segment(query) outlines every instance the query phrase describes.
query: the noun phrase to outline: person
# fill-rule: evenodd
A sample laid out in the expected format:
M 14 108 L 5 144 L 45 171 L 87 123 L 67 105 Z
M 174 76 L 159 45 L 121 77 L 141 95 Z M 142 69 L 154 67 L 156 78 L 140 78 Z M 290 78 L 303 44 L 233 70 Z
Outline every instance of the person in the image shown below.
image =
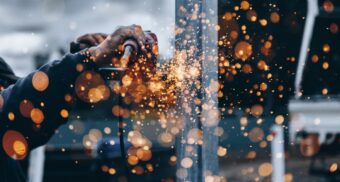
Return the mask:
M 60 60 L 55 61 L 45 65 L 34 72 L 23 78 L 18 78 L 4 60 L 0 59 L 0 134 L 1 143 L 0 150 L 0 181 L 26 181 L 26 178 L 20 166 L 18 160 L 24 159 L 31 150 L 39 146 L 46 144 L 58 127 L 67 122 L 69 113 L 71 109 L 71 102 L 74 91 L 74 85 L 77 78 L 81 73 L 87 70 L 95 70 L 99 67 L 110 64 L 113 59 L 121 54 L 121 45 L 128 39 L 132 39 L 138 43 L 141 54 L 147 54 L 147 39 L 141 27 L 136 25 L 117 28 L 111 35 L 101 34 L 88 34 L 78 38 L 78 42 L 85 43 L 89 46 L 75 54 L 67 54 Z

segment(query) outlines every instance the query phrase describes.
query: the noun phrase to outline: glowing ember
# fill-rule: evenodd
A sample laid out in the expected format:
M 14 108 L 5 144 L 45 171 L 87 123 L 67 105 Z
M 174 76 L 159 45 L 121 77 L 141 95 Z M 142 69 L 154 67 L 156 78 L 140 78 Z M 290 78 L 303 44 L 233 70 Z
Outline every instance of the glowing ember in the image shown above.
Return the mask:
M 249 59 L 249 58 L 252 54 L 252 47 L 249 43 L 245 41 L 242 41 L 238 43 L 237 44 L 235 47 L 234 52 L 237 59 L 240 59 L 244 61 L 248 59 Z
M 39 124 L 38 125 L 42 123 L 44 119 L 44 115 L 42 111 L 40 109 L 36 108 L 35 108 L 31 110 L 30 116 L 32 120 L 35 124 Z
M 227 149 L 223 147 L 219 146 L 217 151 L 217 155 L 221 157 L 226 156 L 227 152 Z
M 47 75 L 45 75 L 47 74 L 41 71 L 39 71 L 35 73 L 32 78 L 32 84 L 34 88 L 38 91 L 42 92 L 46 90 L 49 84 L 49 79 Z
M 12 130 L 7 130 L 9 131 L 6 131 L 2 139 L 2 146 L 4 150 L 8 156 L 14 159 L 18 159 L 20 160 L 25 158 L 27 154 L 28 150 L 28 145 L 26 140 L 22 134 L 16 131 Z
M 60 112 L 60 116 L 63 118 L 68 118 L 69 114 L 67 110 L 66 109 L 62 109 Z
M 258 169 L 258 172 L 260 176 L 265 176 L 263 177 L 268 176 L 272 173 L 272 165 L 269 163 L 264 163 L 260 165 Z
M 193 162 L 191 158 L 187 157 L 183 158 L 181 162 L 181 166 L 185 168 L 190 168 L 193 164 Z
M 8 114 L 8 118 L 10 121 L 14 121 L 15 117 L 14 113 L 13 112 L 9 112 Z

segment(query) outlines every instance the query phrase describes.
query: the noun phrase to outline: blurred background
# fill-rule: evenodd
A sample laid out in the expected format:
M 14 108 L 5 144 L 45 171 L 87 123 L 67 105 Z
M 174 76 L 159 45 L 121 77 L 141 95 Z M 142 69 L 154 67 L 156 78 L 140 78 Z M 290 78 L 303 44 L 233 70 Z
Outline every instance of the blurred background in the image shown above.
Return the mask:
M 116 29 L 119 26 L 125 26 L 133 24 L 139 24 L 146 30 L 151 30 L 158 35 L 160 46 L 160 53 L 167 57 L 172 56 L 171 45 L 173 34 L 175 13 L 174 8 L 174 1 L 141 1 L 129 0 L 125 1 L 95 0 L 66 0 L 57 1 L 51 0 L 30 0 L 26 1 L 18 0 L 2 0 L 0 7 L 1 16 L 0 25 L 1 29 L 0 46 L 0 52 L 2 56 L 16 71 L 19 76 L 24 76 L 34 68 L 32 62 L 33 57 L 38 55 L 49 56 L 48 60 L 52 60 L 60 57 L 60 52 L 67 52 L 69 49 L 69 43 L 74 40 L 79 36 L 88 33 L 94 33 L 98 32 L 109 33 Z
M 225 181 L 272 181 L 273 166 L 271 144 L 276 136 L 270 129 L 273 124 L 281 126 L 284 136 L 284 146 L 285 168 L 284 181 L 337 181 L 340 161 L 338 156 L 340 137 L 339 113 L 340 105 L 338 97 L 340 90 L 340 48 L 336 45 L 339 41 L 340 5 L 336 0 L 307 1 L 303 0 L 240 0 L 236 1 L 218 0 L 218 25 L 219 82 L 223 85 L 218 94 L 221 113 L 221 120 L 216 132 L 219 138 L 217 153 L 219 157 L 219 173 Z M 0 0 L 0 54 L 12 67 L 19 76 L 24 76 L 47 61 L 57 59 L 68 52 L 70 42 L 84 33 L 99 32 L 110 32 L 120 25 L 140 24 L 145 29 L 151 30 L 158 35 L 160 50 L 160 63 L 164 63 L 174 55 L 176 7 L 174 0 L 57 0 Z M 152 160 L 133 168 L 121 160 L 119 145 L 108 149 L 108 156 L 97 154 L 99 143 L 118 143 L 117 117 L 112 117 L 111 108 L 105 102 L 93 107 L 80 102 L 70 118 L 70 122 L 62 127 L 46 147 L 46 157 L 44 171 L 44 181 L 70 181 L 74 179 L 85 181 L 103 180 L 108 181 L 126 180 L 121 175 L 131 168 L 136 171 L 129 179 L 138 180 L 142 176 L 144 181 L 174 181 L 176 174 L 176 160 L 173 140 L 168 146 L 158 145 L 159 136 L 154 125 L 144 126 L 143 132 L 153 143 Z M 297 91 L 294 83 L 296 79 L 298 62 L 305 61 L 301 70 L 302 74 L 301 90 Z M 307 27 L 305 23 L 309 16 L 313 21 L 315 26 Z M 129 131 L 134 127 L 128 124 L 124 130 Z M 319 13 L 312 16 L 311 8 Z M 118 102 L 116 98 L 112 98 L 111 102 Z M 303 41 L 307 46 L 303 50 Z M 304 60 L 301 54 L 307 55 Z M 150 118 L 150 122 L 158 123 Z M 129 118 L 126 123 L 131 123 Z

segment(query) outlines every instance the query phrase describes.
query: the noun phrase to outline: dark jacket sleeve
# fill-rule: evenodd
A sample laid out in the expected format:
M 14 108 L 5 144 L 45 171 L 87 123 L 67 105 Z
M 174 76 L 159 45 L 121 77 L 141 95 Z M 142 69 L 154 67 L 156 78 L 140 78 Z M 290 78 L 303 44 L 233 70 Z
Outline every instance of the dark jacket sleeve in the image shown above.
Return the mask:
M 11 84 L 15 83 L 15 82 L 20 78 L 16 76 L 13 71 L 5 61 L 0 57 L 0 86 L 2 86 L 2 89 L 0 91 L 4 88 Z
M 66 95 L 70 96 L 74 91 L 74 84 L 77 77 L 80 73 L 78 67 L 84 67 L 85 69 L 94 67 L 94 63 L 89 62 L 82 53 L 65 55 L 60 61 L 55 61 L 42 67 L 36 71 L 21 79 L 1 92 L 0 99 L 0 134 L 2 146 L 0 148 L 0 157 L 14 150 L 9 147 L 17 147 L 19 151 L 19 155 L 25 153 L 37 147 L 46 143 L 54 133 L 56 129 L 67 121 L 68 114 L 72 104 L 65 98 Z M 14 143 L 17 137 L 23 143 Z

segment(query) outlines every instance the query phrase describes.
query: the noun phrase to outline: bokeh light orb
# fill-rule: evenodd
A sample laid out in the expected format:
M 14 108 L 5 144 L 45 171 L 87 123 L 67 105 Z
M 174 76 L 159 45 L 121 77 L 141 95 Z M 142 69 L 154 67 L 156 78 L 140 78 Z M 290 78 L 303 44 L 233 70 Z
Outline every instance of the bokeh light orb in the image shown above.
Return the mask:
M 75 84 L 75 91 L 78 98 L 83 101 L 89 103 L 96 103 L 102 100 L 106 100 L 109 96 L 110 95 L 110 91 L 105 84 L 104 80 L 101 78 L 100 74 L 97 73 L 93 71 L 85 71 L 77 77 Z
M 263 140 L 264 136 L 264 132 L 261 128 L 257 127 L 253 128 L 249 133 L 249 139 L 253 142 L 261 142 L 259 141 Z
M 2 146 L 6 154 L 10 157 L 17 160 L 21 160 L 25 158 L 28 152 L 28 144 L 24 136 L 20 133 L 16 131 L 12 130 L 7 130 L 3 136 L 2 141 Z
M 186 157 L 182 159 L 181 162 L 181 166 L 185 168 L 189 168 L 192 167 L 193 163 L 193 160 L 191 158 L 187 157 Z
M 45 73 L 41 71 L 37 71 L 36 74 L 35 72 L 32 78 L 32 84 L 35 90 L 42 92 L 46 90 L 49 84 L 49 79 L 46 73 Z
M 253 52 L 252 47 L 252 45 L 245 41 L 241 41 L 237 43 L 234 49 L 234 53 L 236 58 L 241 60 L 244 61 L 248 59 L 249 59 Z
M 259 175 L 265 177 L 271 175 L 273 168 L 272 170 L 272 165 L 269 163 L 263 163 L 259 166 L 258 171 Z
M 68 118 L 69 117 L 69 113 L 66 109 L 62 109 L 60 112 L 60 116 L 63 118 Z
M 31 110 L 30 115 L 31 119 L 34 123 L 39 125 L 40 124 L 43 122 L 44 118 L 44 114 L 40 109 L 36 108 L 35 108 Z
M 251 107 L 251 114 L 256 117 L 258 117 L 262 115 L 264 110 L 263 111 L 263 106 L 262 106 L 258 104 L 254 105 Z
M 323 4 L 323 8 L 327 13 L 331 13 L 334 9 L 334 7 L 333 3 L 329 0 L 325 0 Z
M 139 160 L 137 156 L 132 155 L 128 157 L 128 160 L 127 160 L 130 165 L 134 165 L 138 164 Z
M 335 23 L 331 23 L 330 26 L 330 32 L 334 34 L 338 33 L 339 29 L 338 25 Z
M 280 19 L 280 15 L 276 12 L 272 12 L 270 16 L 270 19 L 272 23 L 279 23 Z
M 32 103 L 33 102 L 28 101 L 30 100 L 25 99 L 20 103 L 19 108 L 19 110 L 22 116 L 27 117 L 25 118 L 30 118 L 31 111 L 34 107 Z

